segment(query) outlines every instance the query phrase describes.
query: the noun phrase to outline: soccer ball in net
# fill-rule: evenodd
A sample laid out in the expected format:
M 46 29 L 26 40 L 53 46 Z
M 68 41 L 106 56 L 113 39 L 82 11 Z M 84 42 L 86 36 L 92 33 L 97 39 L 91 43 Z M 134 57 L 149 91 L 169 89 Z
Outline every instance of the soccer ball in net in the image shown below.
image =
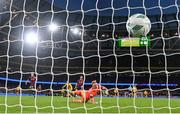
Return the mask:
M 127 31 L 128 31 L 130 35 L 135 36 L 146 36 L 149 32 L 151 28 L 151 23 L 149 19 L 146 15 L 142 14 L 135 14 L 131 16 L 130 16 L 127 21 L 126 25 Z

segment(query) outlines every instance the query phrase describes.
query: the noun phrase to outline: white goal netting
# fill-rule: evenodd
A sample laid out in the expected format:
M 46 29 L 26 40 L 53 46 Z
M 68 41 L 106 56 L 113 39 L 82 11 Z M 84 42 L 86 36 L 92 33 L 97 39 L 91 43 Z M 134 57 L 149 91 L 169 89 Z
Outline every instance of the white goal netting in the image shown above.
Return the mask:
M 178 85 L 180 65 L 178 60 L 180 56 L 179 36 L 180 32 L 179 25 L 179 14 L 180 0 L 166 0 L 168 1 L 158 0 L 153 1 L 151 0 L 0 0 L 0 94 L 0 113 L 8 113 L 12 112 L 19 113 L 72 113 L 76 112 L 85 113 L 151 113 L 167 113 L 180 112 L 180 107 L 178 99 L 180 95 L 179 85 Z M 136 38 L 136 41 L 129 43 L 127 39 L 131 40 L 132 36 L 129 35 L 126 29 L 126 23 L 129 17 L 135 13 L 147 15 L 151 22 L 151 29 L 148 35 L 148 45 L 141 44 L 142 39 Z M 89 90 L 95 81 L 97 85 L 101 89 L 94 97 L 95 101 L 91 100 L 91 92 L 88 102 L 77 103 L 84 96 L 75 93 L 78 90 L 84 90 L 88 93 L 85 96 L 87 98 Z M 126 43 L 122 44 L 121 38 L 126 38 Z M 132 46 L 128 46 L 132 43 L 137 43 Z

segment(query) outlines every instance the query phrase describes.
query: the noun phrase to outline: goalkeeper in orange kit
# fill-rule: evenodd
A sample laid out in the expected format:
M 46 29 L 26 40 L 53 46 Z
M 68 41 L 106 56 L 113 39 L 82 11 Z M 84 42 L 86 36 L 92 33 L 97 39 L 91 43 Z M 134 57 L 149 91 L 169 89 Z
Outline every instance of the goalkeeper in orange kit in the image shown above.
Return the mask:
M 91 101 L 94 105 L 96 103 L 94 97 L 97 96 L 101 89 L 91 89 L 87 90 L 78 90 L 71 92 L 75 95 L 81 96 L 81 99 L 77 99 L 73 100 L 73 102 L 80 103 L 87 103 L 91 98 Z M 97 85 L 95 84 L 93 84 L 92 87 Z
M 72 100 L 74 101 L 72 102 L 81 103 L 86 103 L 91 99 L 92 99 L 92 103 L 95 104 L 96 103 L 94 99 L 94 97 L 98 94 L 99 90 L 94 90 L 96 89 L 92 90 L 78 90 L 73 92 L 74 96 L 75 95 L 81 96 L 81 99 Z

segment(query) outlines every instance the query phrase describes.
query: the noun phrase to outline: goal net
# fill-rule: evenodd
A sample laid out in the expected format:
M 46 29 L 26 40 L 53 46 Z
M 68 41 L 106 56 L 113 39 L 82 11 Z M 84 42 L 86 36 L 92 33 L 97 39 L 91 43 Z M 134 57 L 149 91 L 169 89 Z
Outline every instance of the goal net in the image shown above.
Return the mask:
M 180 55 L 179 24 L 179 14 L 180 0 L 112 0 L 0 0 L 0 113 L 76 113 L 157 113 L 167 113 L 180 112 L 179 89 L 179 73 L 180 68 L 179 59 Z M 148 17 L 151 22 L 151 30 L 147 35 L 138 37 L 130 35 L 126 28 L 126 23 L 130 16 L 136 14 L 142 14 Z

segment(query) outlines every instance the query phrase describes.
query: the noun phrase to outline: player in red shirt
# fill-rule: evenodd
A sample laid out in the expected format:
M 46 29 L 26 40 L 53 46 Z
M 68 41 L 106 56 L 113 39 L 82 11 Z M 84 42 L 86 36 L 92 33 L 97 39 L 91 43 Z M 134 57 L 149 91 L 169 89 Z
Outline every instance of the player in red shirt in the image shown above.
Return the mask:
M 35 74 L 32 72 L 31 75 L 27 81 L 26 84 L 29 83 L 30 84 L 29 87 L 31 89 L 36 89 L 36 83 L 37 79 Z M 32 90 L 32 94 L 34 95 L 35 98 L 35 90 Z
M 35 87 L 37 79 L 35 74 L 33 73 L 31 73 L 31 75 L 28 80 L 27 82 L 31 83 L 30 84 L 29 88 L 31 89 L 35 89 Z M 27 83 L 26 82 L 26 84 L 27 84 Z
M 76 90 L 82 90 L 83 88 L 84 81 L 83 76 L 80 76 L 80 78 L 77 82 L 76 86 L 75 87 Z

